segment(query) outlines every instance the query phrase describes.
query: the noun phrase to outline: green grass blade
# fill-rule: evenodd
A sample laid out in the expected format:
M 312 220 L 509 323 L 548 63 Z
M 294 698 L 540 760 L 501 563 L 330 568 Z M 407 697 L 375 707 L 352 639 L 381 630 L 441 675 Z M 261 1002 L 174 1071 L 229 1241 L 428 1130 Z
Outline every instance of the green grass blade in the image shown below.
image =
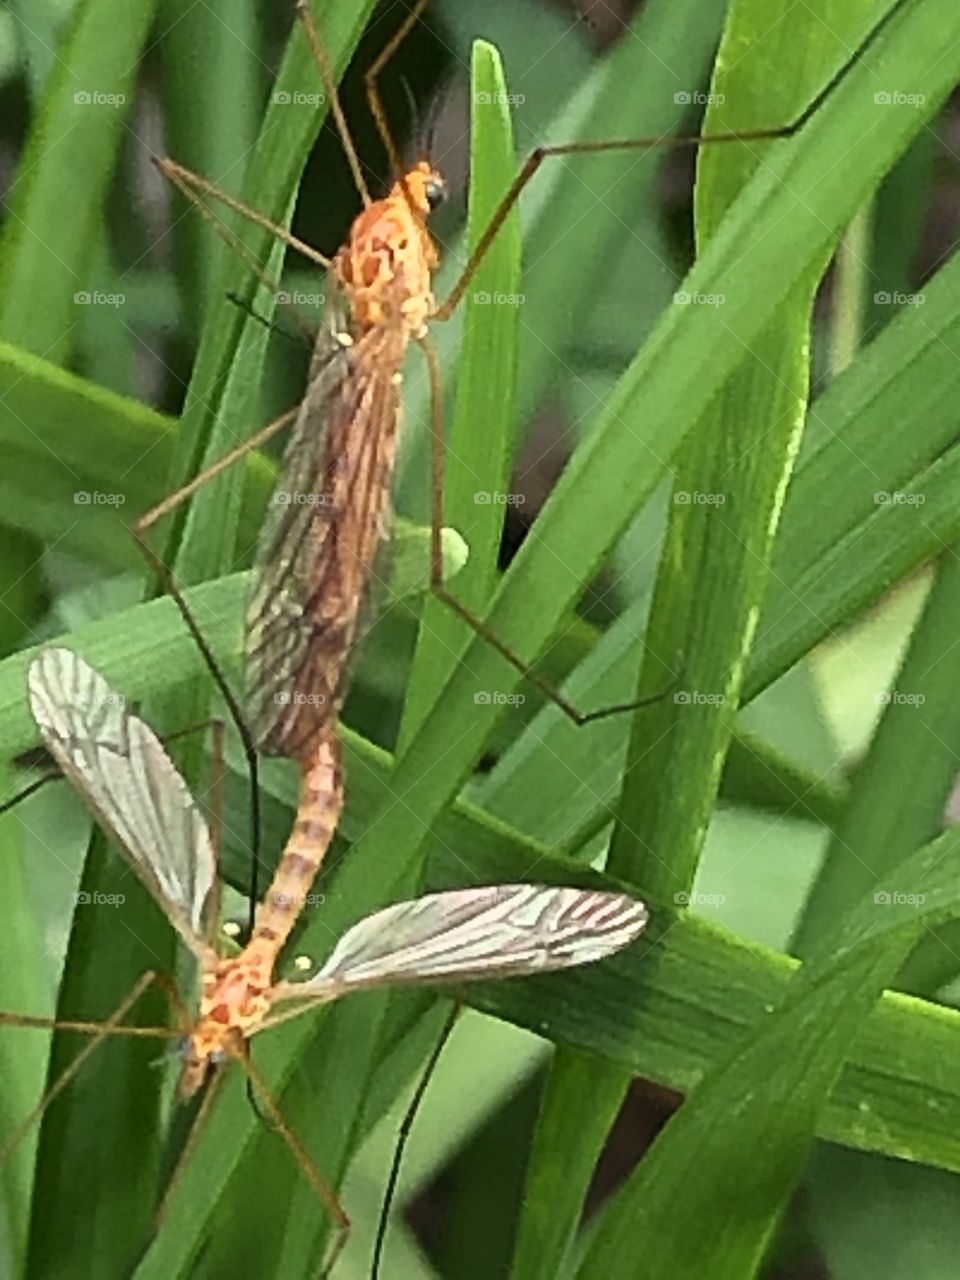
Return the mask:
M 795 138 L 772 149 L 769 162 L 743 192 L 687 281 L 687 292 L 725 294 L 725 341 L 718 342 L 711 321 L 694 307 L 674 308 L 613 393 L 587 441 L 574 456 L 502 584 L 487 620 L 500 639 L 525 661 L 537 655 L 590 576 L 657 483 L 670 451 L 700 417 L 715 391 L 796 280 L 815 261 L 923 121 L 914 108 L 902 116 L 892 107 L 878 124 L 872 97 L 879 82 L 865 62 L 856 64 L 823 108 Z M 425 829 L 462 783 L 502 709 L 471 704 L 474 688 L 507 688 L 513 680 L 503 661 L 479 639 L 473 644 L 398 768 L 396 783 L 409 804 L 391 832 L 388 851 L 376 851 L 376 834 L 357 851 L 352 865 L 361 866 L 366 856 L 398 865 L 420 845 Z M 925 4 L 900 10 L 878 40 L 885 56 L 897 56 L 903 81 L 925 85 L 930 113 L 940 101 L 957 68 L 947 67 L 936 13 Z M 855 175 L 843 173 L 829 159 L 857 139 L 863 163 Z M 740 249 L 748 229 L 757 247 L 747 256 Z
M 677 453 L 668 527 L 646 633 L 639 695 L 656 693 L 679 662 L 679 689 L 634 718 L 608 866 L 663 900 L 687 901 L 716 797 L 741 690 L 744 668 L 765 591 L 771 548 L 801 429 L 809 375 L 807 340 L 813 296 L 828 258 L 824 249 L 783 298 L 768 329 L 753 336 L 745 358 Z M 769 8 L 745 2 L 732 7 L 711 85 L 713 99 L 701 126 L 706 134 L 750 129 L 759 120 L 772 127 L 795 120 L 820 84 L 864 33 L 835 22 L 807 41 L 807 57 L 800 64 L 785 56 L 807 26 L 806 16 L 785 3 L 771 29 Z M 524 1217 L 513 1274 L 527 1275 L 534 1257 L 544 1277 L 558 1267 L 607 1134 L 589 1118 L 597 1113 L 614 1117 L 630 1080 L 624 1072 L 598 1071 L 580 1130 L 575 1175 L 550 1156 L 552 1144 L 545 1136 L 538 1144 L 545 1166 L 530 1165 L 528 1206 L 536 1184 L 544 1205 Z M 700 148 L 695 225 L 700 254 L 705 253 L 742 188 L 764 162 L 756 146 Z M 569 1088 L 559 1082 L 565 1068 L 559 1060 L 554 1073 L 559 1115 L 545 1108 L 539 1120 L 543 1135 L 568 1124 Z M 710 295 L 677 294 L 679 306 L 710 306 Z M 550 1215 L 543 1208 L 561 1201 L 567 1212 Z
M 957 298 L 960 258 L 954 255 L 925 287 L 923 306 L 903 309 L 817 402 L 812 415 L 813 445 L 800 465 L 787 498 L 770 587 L 746 684 L 751 697 L 888 588 L 956 537 L 960 529 L 955 503 L 948 498 L 955 480 L 955 422 L 951 407 L 958 376 L 955 356 L 960 320 Z
M 579 1275 L 617 1278 L 635 1275 L 632 1243 L 643 1240 L 645 1274 L 653 1278 L 710 1275 L 724 1280 L 756 1275 L 777 1222 L 807 1157 L 818 1117 L 859 1028 L 925 927 L 955 918 L 960 907 L 957 883 L 960 834 L 953 831 L 902 862 L 878 899 L 872 892 L 849 913 L 839 934 L 799 974 L 762 1028 L 696 1090 L 656 1141 L 650 1153 L 609 1206 Z M 698 1224 L 695 1233 L 672 1230 L 678 1214 Z M 913 899 L 885 905 L 883 894 L 914 895 Z
M 124 121 L 132 103 L 140 54 L 150 30 L 156 5 L 153 0 L 131 7 L 120 0 L 85 0 L 77 6 L 69 31 L 46 85 L 21 162 L 0 249 L 0 269 L 5 283 L 0 302 L 0 336 L 58 363 L 67 362 L 79 336 L 83 310 L 74 297 L 89 290 L 105 291 L 105 283 L 89 279 L 102 230 L 104 208 L 119 148 L 125 136 Z
M 514 210 L 473 280 L 463 306 L 463 324 L 454 416 L 445 440 L 444 523 L 455 526 L 470 546 L 470 558 L 455 587 L 456 596 L 470 609 L 483 610 L 498 577 L 497 560 L 510 483 L 516 428 L 517 353 L 520 325 L 520 238 L 518 213 Z M 517 168 L 508 105 L 510 98 L 496 49 L 480 41 L 474 46 L 472 75 L 471 184 L 467 244 L 473 246 L 486 226 Z M 400 744 L 410 739 L 472 633 L 445 603 L 435 599 L 425 602 L 414 665 L 411 669 Z
M 931 838 L 942 828 L 943 816 L 956 779 L 956 762 L 960 746 L 954 695 L 960 675 L 960 656 L 956 642 L 956 622 L 960 591 L 960 572 L 957 557 L 949 551 L 943 558 L 892 690 L 877 689 L 875 697 L 886 706 L 866 757 L 857 771 L 843 818 L 837 825 L 795 939 L 796 953 L 803 957 L 830 935 L 836 914 L 901 861 L 906 852 Z M 919 990 L 933 990 L 957 972 L 957 958 L 950 946 L 932 938 L 936 946 L 930 950 L 931 969 Z M 902 804 L 903 760 L 923 758 L 924 766 L 911 780 L 909 805 Z

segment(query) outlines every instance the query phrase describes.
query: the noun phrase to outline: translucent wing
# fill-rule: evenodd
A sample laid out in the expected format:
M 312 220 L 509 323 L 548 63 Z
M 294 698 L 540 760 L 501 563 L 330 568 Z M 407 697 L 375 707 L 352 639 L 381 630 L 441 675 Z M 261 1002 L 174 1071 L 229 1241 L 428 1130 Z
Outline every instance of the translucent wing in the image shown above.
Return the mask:
M 114 839 L 189 946 L 201 957 L 208 949 L 202 938 L 204 909 L 217 872 L 209 829 L 187 786 L 154 733 L 140 719 L 126 711 L 123 698 L 91 667 L 70 649 L 54 648 L 46 650 L 28 668 L 28 689 L 32 713 L 52 754 L 97 818 Z
M 337 331 L 335 311 L 314 355 L 307 392 L 290 440 L 261 540 L 257 581 L 248 608 L 246 654 L 249 710 L 263 750 L 300 759 L 311 749 L 319 730 L 337 713 L 345 662 L 355 635 L 357 615 L 388 509 L 400 406 L 396 374 L 404 352 L 397 335 L 386 329 L 360 335 L 353 344 Z
M 334 999 L 352 989 L 390 984 L 433 983 L 514 976 L 572 967 L 596 961 L 623 948 L 641 933 L 649 918 L 645 904 L 625 895 L 571 888 L 554 888 L 520 884 L 440 893 L 391 906 L 361 921 L 346 933 L 316 976 L 304 984 L 284 984 L 276 998 Z

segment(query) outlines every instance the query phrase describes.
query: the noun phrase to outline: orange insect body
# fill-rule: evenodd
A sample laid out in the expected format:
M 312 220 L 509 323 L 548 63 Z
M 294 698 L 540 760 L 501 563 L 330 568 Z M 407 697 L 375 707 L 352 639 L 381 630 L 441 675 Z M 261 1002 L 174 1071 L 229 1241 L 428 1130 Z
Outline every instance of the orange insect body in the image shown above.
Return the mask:
M 262 903 L 258 906 L 250 941 L 241 958 L 248 957 L 251 970 L 257 976 L 265 969 L 267 982 L 274 964 L 299 915 L 338 824 L 343 804 L 343 790 L 339 740 L 335 721 L 326 727 L 302 768 L 299 803 L 292 829 Z M 260 981 L 259 976 L 252 979 L 253 985 Z
M 425 162 L 420 162 L 393 186 L 388 196 L 369 205 L 354 221 L 347 245 L 338 253 L 332 266 L 349 302 L 353 321 L 360 331 L 398 326 L 406 340 L 422 337 L 435 308 L 431 277 L 438 263 L 438 252 L 424 221 L 445 193 L 442 178 Z
M 227 1057 L 242 1054 L 244 1042 L 262 1025 L 271 1007 L 273 956 L 259 951 L 252 941 L 241 955 L 232 959 L 221 959 L 212 950 L 202 960 L 200 1008 L 197 1021 L 188 1037 L 178 1089 L 184 1101 L 195 1095 L 203 1084 L 211 1067 Z
M 301 762 L 299 806 L 291 834 L 256 919 L 250 945 L 258 947 L 257 956 L 275 960 L 291 931 L 333 837 L 343 806 L 338 721 L 345 667 L 353 643 L 358 615 L 389 507 L 399 419 L 399 371 L 409 343 L 423 336 L 435 306 L 431 279 L 439 258 L 425 219 L 445 194 L 441 177 L 424 161 L 407 172 L 383 199 L 369 203 L 352 224 L 348 241 L 333 260 L 332 269 L 346 303 L 350 333 L 337 336 L 350 365 L 330 404 L 324 406 L 326 438 L 310 483 L 320 511 L 312 528 L 302 533 L 306 603 L 303 620 L 312 636 L 289 673 L 294 687 L 287 698 L 309 696 L 307 710 L 293 709 L 289 720 L 270 735 L 275 746 Z M 318 429 L 309 386 L 293 440 L 303 431 Z M 273 562 L 290 572 L 282 545 L 266 557 L 268 573 Z M 276 615 L 265 624 L 268 629 L 296 626 L 301 620 Z M 258 643 L 263 638 L 258 617 L 256 631 Z

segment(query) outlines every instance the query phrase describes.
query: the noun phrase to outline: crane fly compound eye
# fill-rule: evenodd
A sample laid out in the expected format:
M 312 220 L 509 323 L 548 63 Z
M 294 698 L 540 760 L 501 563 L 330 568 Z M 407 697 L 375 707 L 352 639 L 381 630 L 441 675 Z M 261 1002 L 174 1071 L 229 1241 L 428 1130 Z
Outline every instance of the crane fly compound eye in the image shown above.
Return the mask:
M 437 175 L 433 175 L 427 181 L 424 188 L 425 195 L 430 211 L 434 211 L 444 202 L 447 192 L 445 182 Z

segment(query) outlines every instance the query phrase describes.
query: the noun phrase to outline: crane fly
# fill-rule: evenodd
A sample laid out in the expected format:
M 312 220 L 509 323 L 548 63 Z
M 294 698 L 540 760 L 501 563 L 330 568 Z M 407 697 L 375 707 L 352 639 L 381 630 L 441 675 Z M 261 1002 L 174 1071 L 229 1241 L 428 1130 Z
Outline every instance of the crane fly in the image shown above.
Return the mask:
M 177 1093 L 184 1100 L 194 1097 L 219 1066 L 232 1058 L 241 1062 L 261 1097 L 266 1090 L 248 1059 L 248 1041 L 263 1030 L 358 990 L 407 984 L 439 984 L 533 974 L 592 963 L 627 947 L 644 929 L 649 916 L 644 904 L 622 893 L 516 884 L 435 893 L 382 909 L 357 923 L 340 938 L 325 963 L 307 980 L 292 982 L 274 976 L 274 951 L 255 935 L 238 955 L 222 956 L 215 944 L 218 923 L 212 908 L 217 886 L 216 846 L 210 827 L 190 789 L 152 730 L 129 710 L 103 677 L 70 649 L 52 648 L 40 653 L 28 670 L 30 708 L 49 751 L 166 915 L 198 964 L 200 993 L 196 1013 L 179 1028 L 132 1028 L 112 1023 L 58 1022 L 16 1014 L 0 1015 L 3 1024 L 55 1027 L 102 1035 L 128 1034 L 182 1037 L 182 1065 Z M 267 1096 L 267 1110 L 344 1234 L 349 1220 Z M 150 979 L 146 974 L 133 990 L 141 994 Z
M 342 248 L 330 258 L 170 158 L 158 161 L 159 168 L 233 244 L 237 240 L 219 224 L 205 200 L 209 196 L 266 227 L 327 272 L 331 298 L 314 346 L 304 401 L 219 460 L 140 519 L 136 530 L 145 530 L 217 474 L 290 423 L 294 424 L 260 543 L 257 574 L 248 610 L 245 642 L 249 715 L 262 750 L 296 760 L 301 772 L 297 817 L 275 881 L 274 911 L 260 920 L 260 940 L 280 950 L 329 846 L 344 803 L 338 723 L 348 663 L 375 560 L 388 520 L 401 410 L 401 368 L 412 341 L 425 352 L 432 389 L 434 444 L 441 451 L 439 367 L 427 332 L 431 323 L 449 318 L 522 191 L 547 156 L 653 144 L 650 139 L 563 145 L 539 149 L 524 166 L 485 228 L 449 296 L 439 305 L 432 290 L 440 253 L 426 223 L 445 195 L 444 177 L 426 160 L 405 167 L 389 128 L 376 79 L 426 7 L 427 0 L 417 0 L 366 75 L 367 98 L 396 180 L 383 198 L 372 200 L 340 102 L 332 68 L 306 3 L 294 6 L 320 72 L 363 206 Z M 431 588 L 578 723 L 647 704 L 649 697 L 583 714 L 514 656 L 442 585 L 442 454 L 435 452 L 430 562 Z M 737 135 L 741 140 L 771 136 L 771 130 Z M 687 145 L 700 139 L 669 139 Z
M 423 340 L 435 305 L 431 281 L 439 257 L 425 218 L 445 197 L 443 178 L 424 161 L 401 175 L 386 197 L 373 202 L 363 185 L 365 208 L 352 225 L 347 243 L 327 265 L 334 294 L 313 351 L 306 394 L 298 410 L 260 542 L 257 578 L 248 607 L 245 645 L 249 716 L 260 750 L 294 759 L 300 767 L 300 794 L 295 821 L 262 910 L 254 921 L 252 938 L 275 958 L 290 932 L 331 841 L 344 805 L 339 728 L 347 667 L 366 590 L 387 522 L 400 416 L 401 367 L 411 340 Z M 183 188 L 188 188 L 188 173 L 167 160 L 162 170 Z M 169 508 L 167 502 L 137 522 L 142 531 Z M 324 57 L 313 27 L 305 20 L 318 61 Z
M 429 281 L 438 256 L 424 219 L 443 196 L 442 180 L 426 165 L 419 165 L 382 200 L 370 204 L 352 226 L 349 241 L 332 262 L 332 275 L 338 283 L 335 305 L 315 348 L 308 388 L 295 423 L 261 543 L 260 570 L 247 612 L 246 653 L 249 715 L 262 749 L 298 760 L 301 771 L 300 797 L 295 821 L 266 902 L 274 908 L 254 923 L 254 937 L 279 948 L 292 927 L 296 904 L 304 900 L 339 821 L 344 800 L 338 727 L 348 662 L 365 593 L 387 520 L 400 414 L 400 369 L 410 341 L 422 337 L 434 302 Z

